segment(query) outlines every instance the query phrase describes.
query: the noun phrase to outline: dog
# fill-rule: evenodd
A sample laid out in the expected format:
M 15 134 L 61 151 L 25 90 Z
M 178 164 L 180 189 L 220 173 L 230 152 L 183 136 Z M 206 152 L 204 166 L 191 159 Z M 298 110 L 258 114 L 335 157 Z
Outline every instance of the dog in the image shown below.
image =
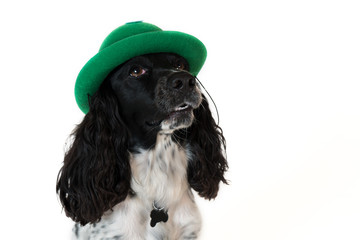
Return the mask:
M 184 57 L 171 53 L 144 54 L 133 58 L 116 68 L 108 75 L 94 95 L 89 97 L 89 111 L 72 133 L 72 143 L 65 155 L 63 165 L 58 175 L 56 189 L 66 214 L 76 222 L 73 231 L 73 239 L 89 239 L 93 240 L 106 239 L 198 239 L 201 227 L 201 217 L 194 199 L 193 190 L 206 199 L 213 199 L 217 196 L 220 182 L 227 183 L 224 175 L 228 168 L 225 151 L 226 145 L 222 130 L 216 123 L 211 114 L 208 101 L 201 91 L 196 77 L 189 73 L 189 65 Z

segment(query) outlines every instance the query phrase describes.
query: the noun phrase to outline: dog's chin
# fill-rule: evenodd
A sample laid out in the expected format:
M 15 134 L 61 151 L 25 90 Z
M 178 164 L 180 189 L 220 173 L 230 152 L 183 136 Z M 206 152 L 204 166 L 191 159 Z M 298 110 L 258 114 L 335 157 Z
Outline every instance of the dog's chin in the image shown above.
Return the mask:
M 161 121 L 157 122 L 153 122 L 154 124 L 158 124 L 160 128 L 160 133 L 169 134 L 178 129 L 185 128 L 189 127 L 192 123 L 194 119 L 193 109 L 191 106 L 187 105 L 184 104 L 174 109 L 174 110 L 167 114 L 167 116 Z
M 161 124 L 161 129 L 165 132 L 171 132 L 178 129 L 185 128 L 189 127 L 192 123 L 194 119 L 193 109 L 189 109 L 179 112 L 172 112 L 167 119 L 163 120 Z
M 192 124 L 194 117 L 193 110 L 188 110 L 179 112 L 173 112 L 168 115 L 168 117 L 162 120 L 156 120 L 146 121 L 146 125 L 149 127 L 153 128 L 160 127 L 160 131 L 170 133 L 175 130 L 188 127 Z
M 194 118 L 194 112 L 193 114 L 194 107 L 191 105 L 186 104 L 182 104 L 171 111 L 155 118 L 147 121 L 146 122 L 147 127 L 154 129 L 158 128 L 160 133 L 166 134 L 170 134 L 174 131 L 182 128 L 186 128 L 190 126 L 193 122 Z M 194 106 L 197 107 L 199 106 Z

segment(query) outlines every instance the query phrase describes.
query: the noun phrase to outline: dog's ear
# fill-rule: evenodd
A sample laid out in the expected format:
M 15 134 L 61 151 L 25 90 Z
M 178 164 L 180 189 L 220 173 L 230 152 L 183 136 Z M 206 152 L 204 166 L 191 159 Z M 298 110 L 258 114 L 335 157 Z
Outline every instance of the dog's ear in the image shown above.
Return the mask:
M 223 135 L 222 130 L 216 123 L 212 116 L 207 99 L 203 94 L 203 99 L 200 107 L 194 110 L 195 120 L 191 127 L 187 129 L 186 137 L 190 143 L 189 145 L 191 153 L 187 171 L 189 184 L 194 190 L 198 192 L 200 196 L 206 199 L 212 199 L 216 197 L 219 189 L 219 185 L 220 181 L 226 184 L 228 183 L 224 176 L 228 166 L 225 153 L 226 147 L 225 139 Z
M 109 84 L 106 79 L 98 91 L 89 99 L 90 110 L 85 116 L 83 120 L 75 129 L 73 133 L 73 143 L 65 155 L 64 164 L 58 175 L 56 189 L 67 216 L 83 225 L 99 221 L 104 212 L 110 209 L 115 205 L 125 199 L 130 190 L 131 171 L 130 167 L 128 150 L 127 146 L 128 142 L 128 131 L 119 113 L 119 106 L 118 101 Z

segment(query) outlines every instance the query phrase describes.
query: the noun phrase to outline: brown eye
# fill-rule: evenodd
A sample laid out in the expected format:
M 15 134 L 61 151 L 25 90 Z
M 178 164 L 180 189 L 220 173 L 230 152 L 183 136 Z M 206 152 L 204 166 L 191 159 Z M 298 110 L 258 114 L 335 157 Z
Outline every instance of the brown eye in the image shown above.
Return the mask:
M 131 68 L 129 74 L 130 76 L 134 77 L 138 77 L 146 73 L 146 70 L 139 66 L 135 66 Z
M 178 70 L 185 70 L 186 68 L 186 66 L 184 62 L 179 60 L 180 61 L 177 61 L 174 65 L 174 67 Z

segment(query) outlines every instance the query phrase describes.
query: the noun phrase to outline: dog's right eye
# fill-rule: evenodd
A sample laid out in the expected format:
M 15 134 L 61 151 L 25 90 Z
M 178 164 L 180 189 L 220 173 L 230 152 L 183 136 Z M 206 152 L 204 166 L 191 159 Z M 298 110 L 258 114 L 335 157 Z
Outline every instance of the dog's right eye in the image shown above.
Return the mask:
M 133 77 L 138 77 L 146 73 L 146 70 L 143 68 L 139 66 L 133 66 L 130 70 L 129 75 Z

